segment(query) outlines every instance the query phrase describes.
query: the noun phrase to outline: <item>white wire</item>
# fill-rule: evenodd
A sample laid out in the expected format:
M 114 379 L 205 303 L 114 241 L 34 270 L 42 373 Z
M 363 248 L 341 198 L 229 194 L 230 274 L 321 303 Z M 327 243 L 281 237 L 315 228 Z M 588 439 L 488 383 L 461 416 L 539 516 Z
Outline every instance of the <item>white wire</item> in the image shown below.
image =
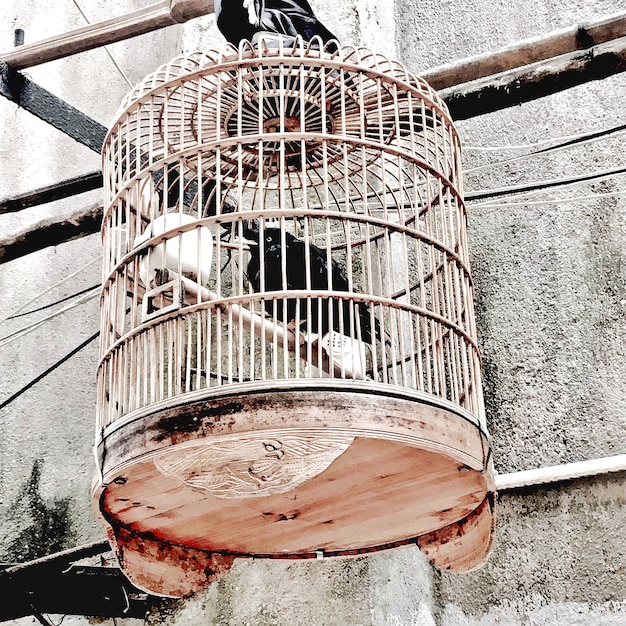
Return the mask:
M 26 335 L 38 328 L 45 323 L 72 309 L 77 307 L 99 295 L 100 287 L 98 286 L 73 302 L 53 313 L 39 320 L 21 328 L 0 338 L 0 347 L 4 347 L 13 341 Z
M 615 198 L 626 197 L 626 190 L 618 192 L 601 193 L 582 196 L 534 201 L 512 202 L 498 202 L 494 200 L 477 204 L 471 204 L 472 210 L 483 208 L 515 208 L 529 206 L 537 206 L 593 200 L 600 198 Z
M 103 46 L 104 50 L 110 58 L 116 68 L 131 88 L 134 86 L 128 77 L 114 57 L 110 51 L 107 46 Z M 88 23 L 86 24 L 91 24 L 90 20 L 89 20 L 84 12 L 80 6 L 77 0 L 71 0 L 76 7 L 84 19 Z
M 99 256 L 93 259 L 86 264 L 81 266 L 79 269 L 50 286 L 42 292 L 30 299 L 7 317 L 0 321 L 1 324 L 16 316 L 31 304 L 57 287 L 71 279 L 96 262 L 99 262 L 102 258 L 101 254 Z
M 536 157 L 548 155 L 552 155 L 565 150 L 582 146 L 589 145 L 593 143 L 606 140 L 608 138 L 614 138 L 626 133 L 626 131 L 620 131 L 610 135 L 604 135 L 599 137 L 595 137 L 588 140 L 573 144 L 569 144 L 564 146 L 557 146 L 552 149 L 549 148 L 545 151 L 538 153 L 531 153 L 505 159 L 493 163 L 489 163 L 478 166 L 472 168 L 464 169 L 464 175 L 486 169 L 527 159 L 532 157 Z

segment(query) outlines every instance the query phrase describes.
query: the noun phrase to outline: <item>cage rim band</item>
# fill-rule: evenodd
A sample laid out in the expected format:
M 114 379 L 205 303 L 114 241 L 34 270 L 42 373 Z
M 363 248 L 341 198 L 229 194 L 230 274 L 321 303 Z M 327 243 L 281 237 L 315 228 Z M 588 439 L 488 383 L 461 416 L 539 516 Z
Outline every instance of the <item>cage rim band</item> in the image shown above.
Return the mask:
M 373 395 L 417 402 L 435 408 L 443 408 L 477 428 L 481 436 L 490 442 L 490 434 L 481 418 L 454 402 L 427 392 L 381 382 L 338 379 L 325 379 L 313 380 L 301 378 L 299 379 L 283 379 L 237 383 L 217 387 L 194 390 L 157 401 L 135 410 L 108 424 L 98 434 L 97 446 L 101 445 L 110 434 L 131 423 L 145 418 L 153 414 L 185 406 L 192 403 L 209 401 L 213 399 L 265 394 L 270 393 L 311 392 L 331 390 L 338 393 L 347 393 L 361 395 Z M 232 389 L 234 384 L 238 389 Z
M 340 142 L 350 144 L 365 149 L 374 149 L 382 154 L 403 158 L 408 162 L 424 169 L 429 174 L 438 180 L 446 189 L 451 191 L 459 203 L 460 210 L 465 214 L 465 207 L 462 190 L 442 173 L 432 165 L 414 156 L 409 152 L 387 145 L 382 149 L 380 144 L 370 140 L 346 136 L 340 136 Z M 144 177 L 144 172 L 151 171 L 146 169 L 131 177 L 113 197 L 107 204 L 103 217 L 103 229 L 106 220 L 115 209 L 118 202 L 123 200 L 122 194 L 132 188 L 132 184 Z M 236 146 L 241 144 L 241 138 L 233 138 L 229 140 L 218 140 L 214 142 L 217 153 L 222 151 L 224 146 Z M 172 161 L 203 152 L 198 146 L 194 146 L 171 156 Z M 258 141 L 268 135 L 252 135 L 250 143 L 254 140 Z M 109 181 L 105 178 L 105 191 L 110 190 Z M 157 162 L 162 163 L 164 167 L 169 163 L 165 158 Z M 323 141 L 332 143 L 328 138 Z M 336 136 L 330 136 L 332 140 Z M 201 148 L 206 144 L 200 144 Z

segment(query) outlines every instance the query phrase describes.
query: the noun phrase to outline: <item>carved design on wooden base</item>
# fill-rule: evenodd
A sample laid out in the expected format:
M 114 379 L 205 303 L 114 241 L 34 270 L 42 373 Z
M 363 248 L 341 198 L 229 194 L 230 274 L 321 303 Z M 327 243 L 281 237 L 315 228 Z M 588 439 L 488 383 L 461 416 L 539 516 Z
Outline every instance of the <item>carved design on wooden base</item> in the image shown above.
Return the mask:
M 326 470 L 352 443 L 354 437 L 342 435 L 313 436 L 297 435 L 281 435 L 280 439 L 264 437 L 261 433 L 257 436 L 179 449 L 161 455 L 155 459 L 155 466 L 165 475 L 174 477 L 190 487 L 204 490 L 219 498 L 239 498 L 274 495 L 287 492 Z

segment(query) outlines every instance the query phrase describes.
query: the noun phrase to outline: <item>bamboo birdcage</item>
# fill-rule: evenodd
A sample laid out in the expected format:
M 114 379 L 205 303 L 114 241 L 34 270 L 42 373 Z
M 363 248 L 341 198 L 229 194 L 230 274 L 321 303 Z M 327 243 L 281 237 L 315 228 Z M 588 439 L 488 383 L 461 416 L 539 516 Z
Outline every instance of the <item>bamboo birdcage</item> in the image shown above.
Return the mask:
M 126 98 L 102 149 L 105 192 L 101 359 L 98 372 L 97 481 L 93 501 L 106 522 L 127 573 L 137 585 L 164 595 L 184 595 L 227 569 L 234 557 L 304 558 L 349 555 L 416 542 L 438 567 L 462 571 L 478 566 L 488 553 L 493 529 L 493 472 L 483 405 L 462 190 L 459 139 L 442 101 L 429 86 L 398 63 L 363 49 L 344 47 L 331 53 L 313 45 L 262 42 L 178 57 L 144 80 Z

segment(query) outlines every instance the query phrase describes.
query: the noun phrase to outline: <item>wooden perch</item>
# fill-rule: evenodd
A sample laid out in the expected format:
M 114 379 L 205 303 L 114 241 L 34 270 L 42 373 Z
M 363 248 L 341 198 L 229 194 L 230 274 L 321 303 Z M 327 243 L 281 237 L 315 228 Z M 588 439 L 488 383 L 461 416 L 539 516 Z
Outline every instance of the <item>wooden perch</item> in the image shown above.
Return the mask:
M 63 34 L 30 44 L 20 46 L 15 49 L 0 54 L 0 59 L 12 68 L 19 70 L 65 57 L 153 31 L 168 26 L 184 22 L 214 11 L 214 0 L 162 0 L 157 3 L 127 14 L 102 22 L 89 25 Z
M 288 329 L 282 324 L 278 324 L 267 318 L 251 311 L 244 306 L 232 302 L 227 309 L 221 309 L 220 314 L 226 319 L 232 318 L 235 324 L 240 323 L 254 337 L 262 337 L 271 346 L 275 344 L 284 348 L 290 352 L 297 352 L 303 360 L 314 366 L 319 366 L 324 372 L 329 373 L 333 369 L 336 376 L 352 378 L 357 377 L 352 369 L 346 365 L 337 361 L 331 362 L 327 354 L 319 347 L 318 340 L 307 341 L 304 335 Z M 200 302 L 214 301 L 220 298 L 217 294 L 191 280 L 184 277 L 178 277 L 174 272 L 170 272 L 170 277 L 181 281 L 185 288 L 185 292 Z

